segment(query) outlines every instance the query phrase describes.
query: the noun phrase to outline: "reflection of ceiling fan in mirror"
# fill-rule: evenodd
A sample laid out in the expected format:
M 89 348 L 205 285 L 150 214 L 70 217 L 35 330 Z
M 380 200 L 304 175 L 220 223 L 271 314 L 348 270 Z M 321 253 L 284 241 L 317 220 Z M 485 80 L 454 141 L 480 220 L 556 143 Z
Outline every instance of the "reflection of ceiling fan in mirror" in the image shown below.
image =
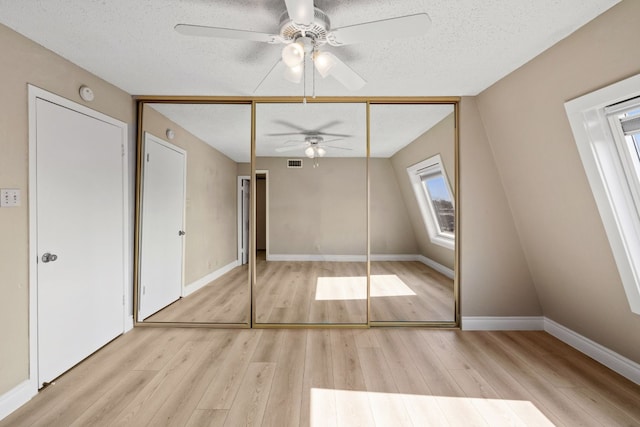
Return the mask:
M 351 151 L 350 148 L 341 147 L 333 145 L 327 145 L 327 143 L 343 140 L 345 138 L 337 138 L 325 141 L 322 135 L 308 135 L 301 141 L 292 140 L 285 142 L 285 146 L 276 148 L 275 152 L 286 152 L 299 150 L 300 148 L 305 147 L 304 152 L 307 157 L 311 158 L 320 157 L 324 157 L 328 149 L 334 149 Z
M 338 46 L 389 39 L 417 36 L 424 34 L 431 23 L 429 16 L 425 13 L 404 16 L 359 24 L 333 29 L 330 25 L 330 20 L 327 14 L 314 6 L 313 0 L 285 0 L 286 11 L 281 15 L 278 34 L 272 34 L 236 29 L 185 24 L 176 24 L 175 29 L 180 34 L 262 42 L 273 44 L 281 43 L 285 45 L 282 51 L 282 60 L 285 64 L 285 78 L 298 84 L 305 73 L 305 64 L 307 59 L 311 60 L 316 69 L 323 78 L 330 75 L 350 90 L 359 90 L 366 84 L 365 80 L 331 52 L 321 49 L 324 45 Z
M 324 157 L 328 150 L 340 150 L 351 151 L 351 148 L 341 147 L 334 145 L 328 145 L 328 143 L 342 140 L 345 138 L 336 138 L 328 140 L 325 140 L 322 135 L 317 134 L 315 135 L 306 135 L 303 140 L 292 140 L 285 142 L 285 146 L 276 148 L 275 151 L 280 153 L 285 152 L 298 151 L 304 148 L 304 154 L 309 158 L 314 160 L 314 167 L 318 166 L 318 157 Z

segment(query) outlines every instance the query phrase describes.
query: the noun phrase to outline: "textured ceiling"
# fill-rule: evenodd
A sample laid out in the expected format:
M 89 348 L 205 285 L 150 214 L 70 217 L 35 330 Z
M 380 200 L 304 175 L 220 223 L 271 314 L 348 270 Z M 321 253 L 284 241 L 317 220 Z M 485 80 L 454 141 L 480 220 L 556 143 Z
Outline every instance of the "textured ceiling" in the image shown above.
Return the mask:
M 0 22 L 133 95 L 188 95 L 295 96 L 312 95 L 314 78 L 307 78 L 306 85 L 290 83 L 283 78 L 284 65 L 279 60 L 282 46 L 256 42 L 187 36 L 176 33 L 174 26 L 179 23 L 231 28 L 276 34 L 279 30 L 279 18 L 286 8 L 283 0 L 0 0 Z M 366 80 L 367 84 L 357 92 L 349 92 L 331 77 L 315 79 L 315 93 L 319 96 L 450 96 L 475 95 L 568 35 L 615 4 L 619 0 L 348 0 L 344 1 L 316 0 L 315 5 L 328 14 L 333 28 L 419 13 L 428 13 L 433 24 L 424 36 L 378 41 L 339 47 L 325 46 Z M 257 155 L 294 155 L 296 151 L 278 152 L 274 150 L 304 139 L 303 132 L 314 130 L 350 135 L 332 143 L 351 150 L 332 149 L 326 155 L 362 156 L 366 147 L 364 105 L 310 104 L 261 105 L 257 115 Z M 159 111 L 236 161 L 249 161 L 249 112 L 248 107 L 160 105 Z M 448 112 L 434 107 L 407 107 L 372 107 L 371 154 L 375 157 L 388 157 L 443 118 Z M 268 135 L 274 133 L 295 133 L 285 137 Z
M 267 157 L 304 157 L 304 135 L 315 134 L 322 135 L 327 145 L 340 148 L 327 148 L 326 157 L 366 157 L 366 105 L 362 103 L 320 104 L 258 104 L 256 108 L 256 155 Z M 195 104 L 150 104 L 150 106 L 236 162 L 250 162 L 250 147 L 251 111 L 249 105 Z M 411 105 L 380 104 L 371 106 L 371 157 L 390 157 L 453 112 L 453 105 Z M 292 148 L 284 152 L 276 151 L 286 147 Z
M 302 95 L 303 84 L 292 84 L 282 78 L 281 64 L 268 73 L 280 57 L 281 46 L 245 41 L 189 37 L 176 33 L 173 28 L 178 22 L 277 33 L 279 16 L 285 9 L 283 0 L 6 0 L 0 0 L 0 22 L 119 87 L 131 94 L 184 95 Z M 618 2 L 614 0 L 366 0 L 329 1 L 317 0 L 315 5 L 327 12 L 334 28 L 421 12 L 429 13 L 432 25 L 427 34 L 421 37 L 365 43 L 329 49 L 363 77 L 369 83 L 356 93 L 349 93 L 331 77 L 316 80 L 316 93 L 321 96 L 365 95 L 392 96 L 475 95 Z M 254 94 L 254 90 L 266 75 L 265 80 Z M 311 92 L 311 78 L 307 89 Z

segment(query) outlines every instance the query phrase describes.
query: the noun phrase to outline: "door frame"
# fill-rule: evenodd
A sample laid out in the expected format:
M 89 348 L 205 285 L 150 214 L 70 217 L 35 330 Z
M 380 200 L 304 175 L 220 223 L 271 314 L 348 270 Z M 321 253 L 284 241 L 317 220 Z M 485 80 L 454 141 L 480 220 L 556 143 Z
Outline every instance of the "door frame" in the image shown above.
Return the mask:
M 130 244 L 129 203 L 128 143 L 128 127 L 126 123 L 47 91 L 29 84 L 28 89 L 28 132 L 29 146 L 28 155 L 29 161 L 28 184 L 29 236 L 29 369 L 28 384 L 29 392 L 35 395 L 38 391 L 38 322 L 37 309 L 38 305 L 37 294 L 37 240 L 37 166 L 36 162 L 37 144 L 36 124 L 37 126 L 36 99 L 42 99 L 120 128 L 122 155 L 122 164 L 123 240 L 123 303 L 122 308 L 123 324 L 123 334 L 127 329 L 128 325 L 132 323 L 130 318 L 131 314 L 126 311 L 126 300 L 132 287 L 130 267 L 131 250 Z
M 243 215 L 242 206 L 243 188 L 242 184 L 243 180 L 249 180 L 252 178 L 248 175 L 239 175 L 237 178 L 237 244 L 237 259 L 238 265 L 243 265 L 242 253 Z
M 242 235 L 242 203 L 241 199 L 242 195 L 242 180 L 246 179 L 251 180 L 251 175 L 239 175 L 237 178 L 238 185 L 237 192 L 237 239 L 238 243 L 237 248 L 237 258 L 240 266 L 242 261 L 241 255 L 242 255 L 241 243 Z M 256 175 L 265 175 L 265 229 L 265 247 L 267 260 L 269 257 L 269 180 L 268 178 L 269 170 L 256 170 Z M 251 235 L 248 240 L 250 240 L 249 247 L 252 248 L 251 239 Z

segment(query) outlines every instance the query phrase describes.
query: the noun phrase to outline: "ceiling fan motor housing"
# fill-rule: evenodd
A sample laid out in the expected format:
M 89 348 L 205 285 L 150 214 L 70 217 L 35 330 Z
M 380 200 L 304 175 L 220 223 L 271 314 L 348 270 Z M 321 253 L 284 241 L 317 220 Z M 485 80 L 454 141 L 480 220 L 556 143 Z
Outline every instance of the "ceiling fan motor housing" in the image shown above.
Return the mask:
M 314 21 L 308 25 L 300 25 L 291 20 L 287 11 L 283 12 L 280 19 L 280 35 L 285 43 L 293 42 L 300 37 L 307 37 L 313 40 L 316 45 L 325 44 L 327 41 L 327 35 L 330 29 L 330 21 L 328 15 L 318 8 L 314 8 Z

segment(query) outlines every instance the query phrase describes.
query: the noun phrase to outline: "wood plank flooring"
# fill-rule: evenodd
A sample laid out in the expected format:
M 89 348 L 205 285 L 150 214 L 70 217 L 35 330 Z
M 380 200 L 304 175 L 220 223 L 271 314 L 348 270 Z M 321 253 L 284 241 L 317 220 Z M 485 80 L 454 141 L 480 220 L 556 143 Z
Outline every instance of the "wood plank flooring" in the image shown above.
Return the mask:
M 248 281 L 248 265 L 243 265 L 235 268 L 188 296 L 180 299 L 144 320 L 156 322 L 191 322 L 214 323 L 250 323 L 250 297 Z
M 177 328 L 137 328 L 115 340 L 61 377 L 21 408 L 0 422 L 0 426 L 292 426 L 428 426 L 512 426 L 595 426 L 640 425 L 640 386 L 625 379 L 544 332 L 464 332 L 456 330 L 398 329 L 225 330 Z
M 258 323 L 366 323 L 366 264 L 362 262 L 280 261 L 267 261 L 259 258 L 257 263 L 256 314 Z M 454 321 L 453 281 L 422 263 L 410 261 L 371 262 L 371 321 Z M 192 294 L 175 302 L 145 320 L 159 322 L 249 323 L 249 298 L 247 265 L 236 268 Z
M 257 265 L 256 304 L 256 323 L 366 323 L 366 263 L 361 262 L 297 261 L 259 261 Z M 454 321 L 454 304 L 453 281 L 445 276 L 420 262 L 408 261 L 371 262 L 371 321 Z

